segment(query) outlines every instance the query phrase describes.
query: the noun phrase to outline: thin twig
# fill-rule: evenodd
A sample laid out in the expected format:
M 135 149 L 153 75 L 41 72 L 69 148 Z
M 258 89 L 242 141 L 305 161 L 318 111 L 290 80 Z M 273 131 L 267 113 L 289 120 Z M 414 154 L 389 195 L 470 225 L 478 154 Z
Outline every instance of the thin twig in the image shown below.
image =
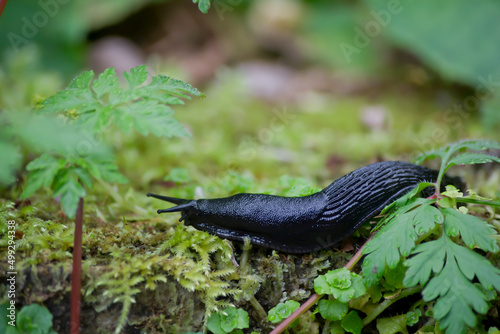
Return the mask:
M 301 315 L 314 305 L 315 305 L 317 301 L 323 297 L 323 294 L 319 295 L 320 294 L 314 294 L 302 305 L 286 319 L 272 331 L 271 330 L 270 334 L 277 334 L 281 333 L 292 323 Z M 344 267 L 349 270 L 351 270 L 359 260 L 362 256 L 362 252 L 366 244 L 371 240 L 373 236 L 371 236 L 356 253 L 351 259 Z
M 82 249 L 82 236 L 83 214 L 83 198 L 80 197 L 76 213 L 74 237 L 73 258 L 72 284 L 71 297 L 71 308 L 70 312 L 71 316 L 70 323 L 70 334 L 80 334 L 80 317 L 81 271 Z

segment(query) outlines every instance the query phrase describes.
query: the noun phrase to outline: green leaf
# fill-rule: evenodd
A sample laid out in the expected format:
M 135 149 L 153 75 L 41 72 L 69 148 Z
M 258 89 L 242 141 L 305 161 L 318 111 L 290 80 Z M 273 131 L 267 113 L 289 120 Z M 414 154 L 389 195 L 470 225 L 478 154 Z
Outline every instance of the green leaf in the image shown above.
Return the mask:
M 88 88 L 69 88 L 58 92 L 48 98 L 41 103 L 42 108 L 40 111 L 43 113 L 58 113 L 66 111 L 74 111 L 78 114 L 81 114 L 101 108 L 101 106 L 95 99 L 90 89 Z
M 344 329 L 349 332 L 355 334 L 361 334 L 361 331 L 363 327 L 362 320 L 356 311 L 351 311 L 342 319 L 341 324 Z
M 434 306 L 434 317 L 440 322 L 440 328 L 445 329 L 451 333 L 465 333 L 467 327 L 474 327 L 476 324 L 476 316 L 472 310 L 484 315 L 488 310 L 488 306 L 485 300 L 486 296 L 469 281 L 464 276 L 460 271 L 452 255 L 448 255 L 446 264 L 441 273 L 432 279 L 425 288 L 422 293 L 424 301 L 429 301 L 434 299 L 439 296 Z
M 445 245 L 445 238 L 443 238 L 423 243 L 417 246 L 412 253 L 413 257 L 407 260 L 403 263 L 408 267 L 403 284 L 407 287 L 411 287 L 418 284 L 425 285 L 429 279 L 431 273 L 439 273 L 443 267 L 446 254 Z
M 129 73 L 126 70 L 123 74 L 123 76 L 127 81 L 129 85 L 129 88 L 132 89 L 137 87 L 141 85 L 147 80 L 148 76 L 148 72 L 146 69 L 146 65 L 141 65 L 130 69 Z
M 198 7 L 201 12 L 205 14 L 207 13 L 210 7 L 210 0 L 193 0 L 193 3 L 198 3 Z
M 88 172 L 95 178 L 101 180 L 112 183 L 119 183 L 121 184 L 129 182 L 127 181 L 129 180 L 118 171 L 118 167 L 113 163 L 108 160 L 92 159 L 88 159 L 86 160 Z
M 249 324 L 249 320 L 248 313 L 241 309 L 237 309 L 233 307 L 229 307 L 220 312 L 211 315 L 207 322 L 207 326 L 209 330 L 216 334 L 223 334 L 232 332 L 235 329 L 239 329 L 248 328 Z
M 93 82 L 92 87 L 93 90 L 100 99 L 103 95 L 108 94 L 112 92 L 119 87 L 118 79 L 116 75 L 116 72 L 114 68 L 107 68 L 104 72 L 100 74 L 98 78 Z
M 493 267 L 489 261 L 469 249 L 453 243 L 447 235 L 443 234 L 440 239 L 420 245 L 415 249 L 415 256 L 405 262 L 409 267 L 404 282 L 406 286 L 413 286 L 420 282 L 423 286 L 433 271 L 437 275 L 430 279 L 422 292 L 423 300 L 427 302 L 437 299 L 434 308 L 434 316 L 439 322 L 441 327 L 452 333 L 465 333 L 466 327 L 474 327 L 476 323 L 476 313 L 485 314 L 488 309 L 488 297 L 472 281 L 476 276 L 484 289 L 500 288 L 500 270 Z
M 191 135 L 186 130 L 183 125 L 173 118 L 174 112 L 170 107 L 151 100 L 143 100 L 118 109 L 114 111 L 113 116 L 119 126 L 125 131 L 129 130 L 132 124 L 136 130 L 143 135 L 147 135 L 151 133 L 158 137 L 164 136 L 169 138 L 174 137 L 187 137 Z
M 85 190 L 79 182 L 77 176 L 74 172 L 72 168 L 60 170 L 57 174 L 53 186 L 53 198 L 60 196 L 60 201 L 63 209 L 65 213 L 69 218 L 73 218 L 75 215 L 79 200 L 80 197 L 84 197 L 86 193 Z
M 23 333 L 42 334 L 46 334 L 51 330 L 52 326 L 52 321 L 53 317 L 46 307 L 41 306 L 37 304 L 31 304 L 22 308 L 17 315 L 17 326 L 19 330 Z
M 221 326 L 221 316 L 219 313 L 215 313 L 210 316 L 207 322 L 207 327 L 212 333 L 217 334 L 226 334 L 227 332 L 222 329 Z
M 90 71 L 86 71 L 82 73 L 71 81 L 67 88 L 72 89 L 89 89 L 91 80 L 94 76 L 94 73 L 91 69 Z
M 407 326 L 407 318 L 405 314 L 401 314 L 403 315 L 399 315 L 389 318 L 385 318 L 377 319 L 376 327 L 380 334 L 390 334 L 401 333 L 408 334 Z
M 416 231 L 418 235 L 422 235 L 426 233 L 435 227 L 435 223 L 443 224 L 444 218 L 441 212 L 434 206 L 429 203 L 421 206 L 416 212 L 413 221 L 414 226 Z
M 410 202 L 390 215 L 390 221 L 384 225 L 371 241 L 367 243 L 363 252 L 366 256 L 362 264 L 364 278 L 367 285 L 372 285 L 378 282 L 382 275 L 386 267 L 391 268 L 396 268 L 402 256 L 406 257 L 412 252 L 419 234 L 425 233 L 434 227 L 436 222 L 442 223 L 443 218 L 439 211 L 434 209 L 429 205 L 435 201 L 421 198 L 411 200 Z
M 60 169 L 64 167 L 65 161 L 64 159 L 56 159 L 52 156 L 48 154 L 45 154 L 30 162 L 26 167 L 27 171 L 31 171 L 28 177 L 28 181 L 21 195 L 21 199 L 25 199 L 32 195 L 37 190 L 42 187 L 50 187 L 53 181 L 55 176 Z
M 453 254 L 461 271 L 468 280 L 473 281 L 474 277 L 478 277 L 477 278 L 484 289 L 489 290 L 495 289 L 500 291 L 500 269 L 495 267 L 484 257 L 464 247 L 454 244 L 450 244 L 450 248 L 453 250 Z
M 444 225 L 447 235 L 456 236 L 460 234 L 465 244 L 471 248 L 476 246 L 486 251 L 497 252 L 499 249 L 497 242 L 495 238 L 496 232 L 494 228 L 490 225 L 476 217 L 466 214 L 464 214 L 454 209 L 443 208 L 442 210 L 445 216 Z
M 338 301 L 345 303 L 354 298 L 360 297 L 366 293 L 366 289 L 363 283 L 362 277 L 354 273 L 350 272 L 345 268 L 341 268 L 336 270 L 327 272 L 326 274 L 318 276 L 314 281 L 314 288 L 317 294 L 332 294 Z
M 500 143 L 494 141 L 478 140 L 466 140 L 453 143 L 448 145 L 442 148 L 423 153 L 415 158 L 414 161 L 417 165 L 428 159 L 433 159 L 439 156 L 442 160 L 447 155 L 451 155 L 458 151 L 462 151 L 466 149 L 475 150 L 496 149 L 500 149 Z
M 414 310 L 416 311 L 411 311 L 407 313 L 406 314 L 406 323 L 408 326 L 412 326 L 418 323 L 422 314 L 421 310 L 419 309 Z
M 486 163 L 494 161 L 500 163 L 500 158 L 490 155 L 482 153 L 463 153 L 465 154 L 458 155 L 450 159 L 447 165 L 444 170 L 445 172 L 451 167 L 455 165 L 478 164 Z
M 195 88 L 190 85 L 179 80 L 167 76 L 161 75 L 157 75 L 152 78 L 151 84 L 141 88 L 141 91 L 146 92 L 149 97 L 151 98 L 160 98 L 161 95 L 174 96 L 178 96 L 183 98 L 190 99 L 189 95 L 198 96 L 204 96 Z M 155 97 L 155 94 L 160 95 L 157 97 Z
M 348 304 L 340 302 L 336 300 L 323 300 L 319 300 L 318 309 L 322 317 L 327 320 L 333 321 L 337 321 L 342 319 L 347 313 L 348 309 Z
M 416 164 L 421 164 L 423 161 L 431 159 L 431 160 L 440 157 L 442 160 L 447 153 L 448 147 L 445 148 L 433 150 L 426 152 L 423 153 L 414 158 L 413 161 Z
M 297 301 L 289 300 L 284 303 L 280 303 L 276 306 L 269 310 L 268 314 L 268 318 L 271 323 L 279 323 L 290 316 L 292 313 L 300 307 L 300 303 L 297 302 Z

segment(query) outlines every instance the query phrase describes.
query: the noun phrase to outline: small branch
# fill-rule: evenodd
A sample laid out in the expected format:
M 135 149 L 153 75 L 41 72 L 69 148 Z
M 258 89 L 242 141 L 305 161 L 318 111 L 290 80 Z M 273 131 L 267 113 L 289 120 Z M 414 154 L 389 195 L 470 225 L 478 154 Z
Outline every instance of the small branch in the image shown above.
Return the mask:
M 394 303 L 399 300 L 413 294 L 421 291 L 423 287 L 417 286 L 409 288 L 408 288 L 402 291 L 401 292 L 398 297 L 397 297 L 393 299 L 387 299 L 378 305 L 362 320 L 363 326 L 363 327 L 370 323 L 372 321 L 381 313 L 387 308 Z
M 367 243 L 371 241 L 375 234 L 372 234 L 366 241 L 362 246 L 349 261 L 344 267 L 350 271 L 352 270 L 352 269 L 361 258 L 363 254 L 362 253 Z
M 319 295 L 318 294 L 314 294 L 302 305 L 286 319 L 272 331 L 271 330 L 270 334 L 277 334 L 281 333 L 292 323 L 301 315 L 314 305 L 315 305 L 317 301 L 323 297 L 323 294 Z M 363 245 L 356 253 L 351 259 L 344 267 L 349 270 L 353 270 L 352 269 L 362 256 L 362 252 L 365 246 L 373 237 L 373 234 Z
M 3 12 L 8 0 L 0 0 L 0 16 L 2 15 L 2 11 Z
M 455 198 L 457 202 L 465 203 L 478 204 L 482 205 L 495 206 L 500 207 L 500 202 L 494 201 L 483 200 L 473 199 L 465 197 L 458 197 L 456 198 Z
M 70 312 L 71 316 L 70 323 L 70 334 L 80 334 L 80 315 L 81 281 L 81 271 L 82 249 L 82 236 L 83 214 L 83 198 L 80 197 L 76 213 L 74 237 L 73 258 L 72 284 L 71 295 L 71 308 Z
M 262 321 L 266 321 L 268 319 L 267 317 L 267 313 L 265 310 L 257 300 L 253 295 L 249 301 L 250 303 L 256 311 L 260 319 L 258 320 Z
M 277 334 L 281 333 L 292 323 L 301 315 L 304 313 L 311 307 L 320 299 L 324 296 L 322 295 L 314 294 L 302 305 L 286 319 L 272 331 L 271 330 L 270 334 Z

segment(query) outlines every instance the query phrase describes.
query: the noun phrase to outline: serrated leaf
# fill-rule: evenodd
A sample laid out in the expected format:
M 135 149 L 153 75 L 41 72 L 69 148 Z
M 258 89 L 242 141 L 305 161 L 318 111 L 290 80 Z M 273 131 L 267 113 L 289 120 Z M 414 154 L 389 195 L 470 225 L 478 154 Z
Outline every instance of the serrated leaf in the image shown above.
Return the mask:
M 333 321 L 337 321 L 342 319 L 347 313 L 348 309 L 348 304 L 340 302 L 336 300 L 327 300 L 323 299 L 319 300 L 318 309 L 322 317 L 327 320 Z
M 403 263 L 408 267 L 403 283 L 407 287 L 411 287 L 418 284 L 425 285 L 429 279 L 431 273 L 439 273 L 443 267 L 446 254 L 445 245 L 445 240 L 442 236 L 442 238 L 424 243 L 417 246 L 411 254 L 415 255 Z
M 123 72 L 123 76 L 127 81 L 129 85 L 129 88 L 132 89 L 137 87 L 141 85 L 146 81 L 148 76 L 148 72 L 146 69 L 146 65 L 141 65 L 131 69 L 128 71 Z
M 92 83 L 92 89 L 100 99 L 104 95 L 110 93 L 119 87 L 118 79 L 116 75 L 116 72 L 114 68 L 109 68 L 99 75 L 99 77 Z
M 74 168 L 73 171 L 77 176 L 79 180 L 80 181 L 84 184 L 83 185 L 89 188 L 92 188 L 92 183 L 91 176 L 87 170 L 83 168 Z
M 155 101 L 149 100 L 143 100 L 120 109 L 115 112 L 114 117 L 117 121 L 116 124 L 122 127 L 123 130 L 129 130 L 131 125 L 140 133 L 143 135 L 147 135 L 151 133 L 158 137 L 186 137 L 190 135 L 186 130 L 173 116 L 173 110 L 169 107 L 165 105 L 159 104 Z
M 71 168 L 70 168 L 59 171 L 57 174 L 53 186 L 53 198 L 60 196 L 60 201 L 63 209 L 65 213 L 69 218 L 74 218 L 78 204 L 79 198 L 84 197 L 86 193 L 84 188 L 82 186 L 78 181 L 77 176 Z
M 419 198 L 413 200 L 406 205 L 402 207 L 391 215 L 392 219 L 385 225 L 381 229 L 365 247 L 362 253 L 367 254 L 362 265 L 365 282 L 369 285 L 375 284 L 381 277 L 386 267 L 395 268 L 398 264 L 402 256 L 407 257 L 415 247 L 415 242 L 418 238 L 418 232 L 427 231 L 433 228 L 436 222 L 442 221 L 442 217 L 439 213 L 429 208 L 433 200 Z
M 108 160 L 89 159 L 87 162 L 87 167 L 89 172 L 94 178 L 108 182 L 113 183 L 127 183 L 128 179 L 123 176 L 118 170 L 118 167 L 113 163 Z
M 495 267 L 484 257 L 464 247 L 454 244 L 449 244 L 451 249 L 459 267 L 464 276 L 471 281 L 476 277 L 484 288 L 488 290 L 495 289 L 500 291 L 500 269 Z
M 146 91 L 153 99 L 155 93 L 160 95 L 165 94 L 182 97 L 183 98 L 190 99 L 189 94 L 195 96 L 203 96 L 198 90 L 190 85 L 179 80 L 167 76 L 161 75 L 157 75 L 152 78 L 151 84 L 141 88 L 141 90 Z
M 42 108 L 41 108 L 40 112 L 45 113 L 59 113 L 65 111 L 70 111 L 75 110 L 76 114 L 80 114 L 95 110 L 101 107 L 101 106 L 94 98 L 89 88 L 74 88 L 60 91 L 49 97 L 41 103 Z
M 445 172 L 451 167 L 455 165 L 478 164 L 486 163 L 494 161 L 500 163 L 500 158 L 490 155 L 482 153 L 463 153 L 465 154 L 458 155 L 450 159 L 444 170 Z
M 443 158 L 447 153 L 448 149 L 447 147 L 445 148 L 433 150 L 426 152 L 423 153 L 414 158 L 413 161 L 416 164 L 420 164 L 424 161 L 430 159 L 434 159 L 438 157 Z
M 430 231 L 434 227 L 436 223 L 442 224 L 444 219 L 442 213 L 434 206 L 429 203 L 421 206 L 419 210 L 416 211 L 413 221 L 414 226 L 416 231 L 418 235 L 422 235 Z
M 455 146 L 457 151 L 458 150 L 467 149 L 475 150 L 496 149 L 500 149 L 500 143 L 495 141 L 481 140 L 463 140 L 451 145 Z
M 21 195 L 21 199 L 25 199 L 29 197 L 41 187 L 49 187 L 52 183 L 56 174 L 57 174 L 59 170 L 63 168 L 65 163 L 64 159 L 56 159 L 50 155 L 45 154 L 32 161 L 27 165 L 26 170 L 31 171 L 28 177 L 28 181 Z
M 86 71 L 82 73 L 71 81 L 67 88 L 72 89 L 79 89 L 77 88 L 84 89 L 89 89 L 91 80 L 94 76 L 94 73 L 91 69 L 90 71 Z
M 440 327 L 451 333 L 465 333 L 467 327 L 474 327 L 476 324 L 476 316 L 472 310 L 484 315 L 489 308 L 485 300 L 485 295 L 463 276 L 458 267 L 453 257 L 449 255 L 444 268 L 437 276 L 432 279 L 424 289 L 422 293 L 424 301 L 429 301 L 434 299 L 439 296 L 434 306 L 434 317 L 439 321 Z
M 50 167 L 59 163 L 59 161 L 51 155 L 49 154 L 44 154 L 39 157 L 33 160 L 27 164 L 26 169 L 26 170 L 31 171 L 37 170 L 40 169 L 46 169 Z
M 460 234 L 465 244 L 471 248 L 476 246 L 486 251 L 497 252 L 499 249 L 496 239 L 494 237 L 496 233 L 495 229 L 490 225 L 476 217 L 462 213 L 457 210 L 449 208 L 443 208 L 442 210 L 445 216 L 444 225 L 445 230 L 448 235 L 456 236 Z
M 453 333 L 465 333 L 467 327 L 474 327 L 476 323 L 476 313 L 484 314 L 488 311 L 487 297 L 472 281 L 476 276 L 485 289 L 490 289 L 494 287 L 500 287 L 500 270 L 494 267 L 486 259 L 466 248 L 453 243 L 447 235 L 443 234 L 439 240 L 432 241 L 417 247 L 416 252 L 420 248 L 426 248 L 426 252 L 423 251 L 407 261 L 409 267 L 405 281 L 406 286 L 416 285 L 419 281 L 424 285 L 425 279 L 415 279 L 407 284 L 406 280 L 420 276 L 425 278 L 429 276 L 432 266 L 441 267 L 444 262 L 444 267 L 427 284 L 422 292 L 423 300 L 428 302 L 437 299 L 434 308 L 434 316 L 439 322 L 441 328 Z M 433 252 L 439 255 L 437 259 L 430 256 Z M 440 257 L 443 251 L 446 255 L 446 261 Z M 426 246 L 433 243 L 432 247 Z M 425 252 L 428 256 L 422 256 Z M 435 268 L 431 270 L 436 272 Z

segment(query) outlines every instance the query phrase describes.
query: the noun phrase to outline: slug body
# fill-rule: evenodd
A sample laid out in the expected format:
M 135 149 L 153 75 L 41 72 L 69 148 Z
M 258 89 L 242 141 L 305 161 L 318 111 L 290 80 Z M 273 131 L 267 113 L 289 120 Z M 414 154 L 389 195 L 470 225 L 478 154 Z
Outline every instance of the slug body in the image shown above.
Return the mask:
M 438 172 L 415 164 L 395 161 L 377 163 L 360 168 L 338 179 L 320 192 L 305 197 L 284 197 L 261 194 L 237 194 L 226 198 L 191 200 L 148 194 L 150 196 L 177 204 L 174 208 L 158 210 L 158 213 L 179 211 L 183 214 L 180 219 L 200 230 L 206 231 L 226 239 L 241 241 L 247 236 L 253 244 L 291 253 L 305 253 L 332 246 L 351 234 L 368 220 L 376 215 L 387 205 L 410 191 L 420 182 L 436 182 Z M 461 190 L 464 186 L 459 178 L 445 176 L 443 180 L 444 184 L 453 184 Z M 424 195 L 429 196 L 433 193 L 424 190 Z

